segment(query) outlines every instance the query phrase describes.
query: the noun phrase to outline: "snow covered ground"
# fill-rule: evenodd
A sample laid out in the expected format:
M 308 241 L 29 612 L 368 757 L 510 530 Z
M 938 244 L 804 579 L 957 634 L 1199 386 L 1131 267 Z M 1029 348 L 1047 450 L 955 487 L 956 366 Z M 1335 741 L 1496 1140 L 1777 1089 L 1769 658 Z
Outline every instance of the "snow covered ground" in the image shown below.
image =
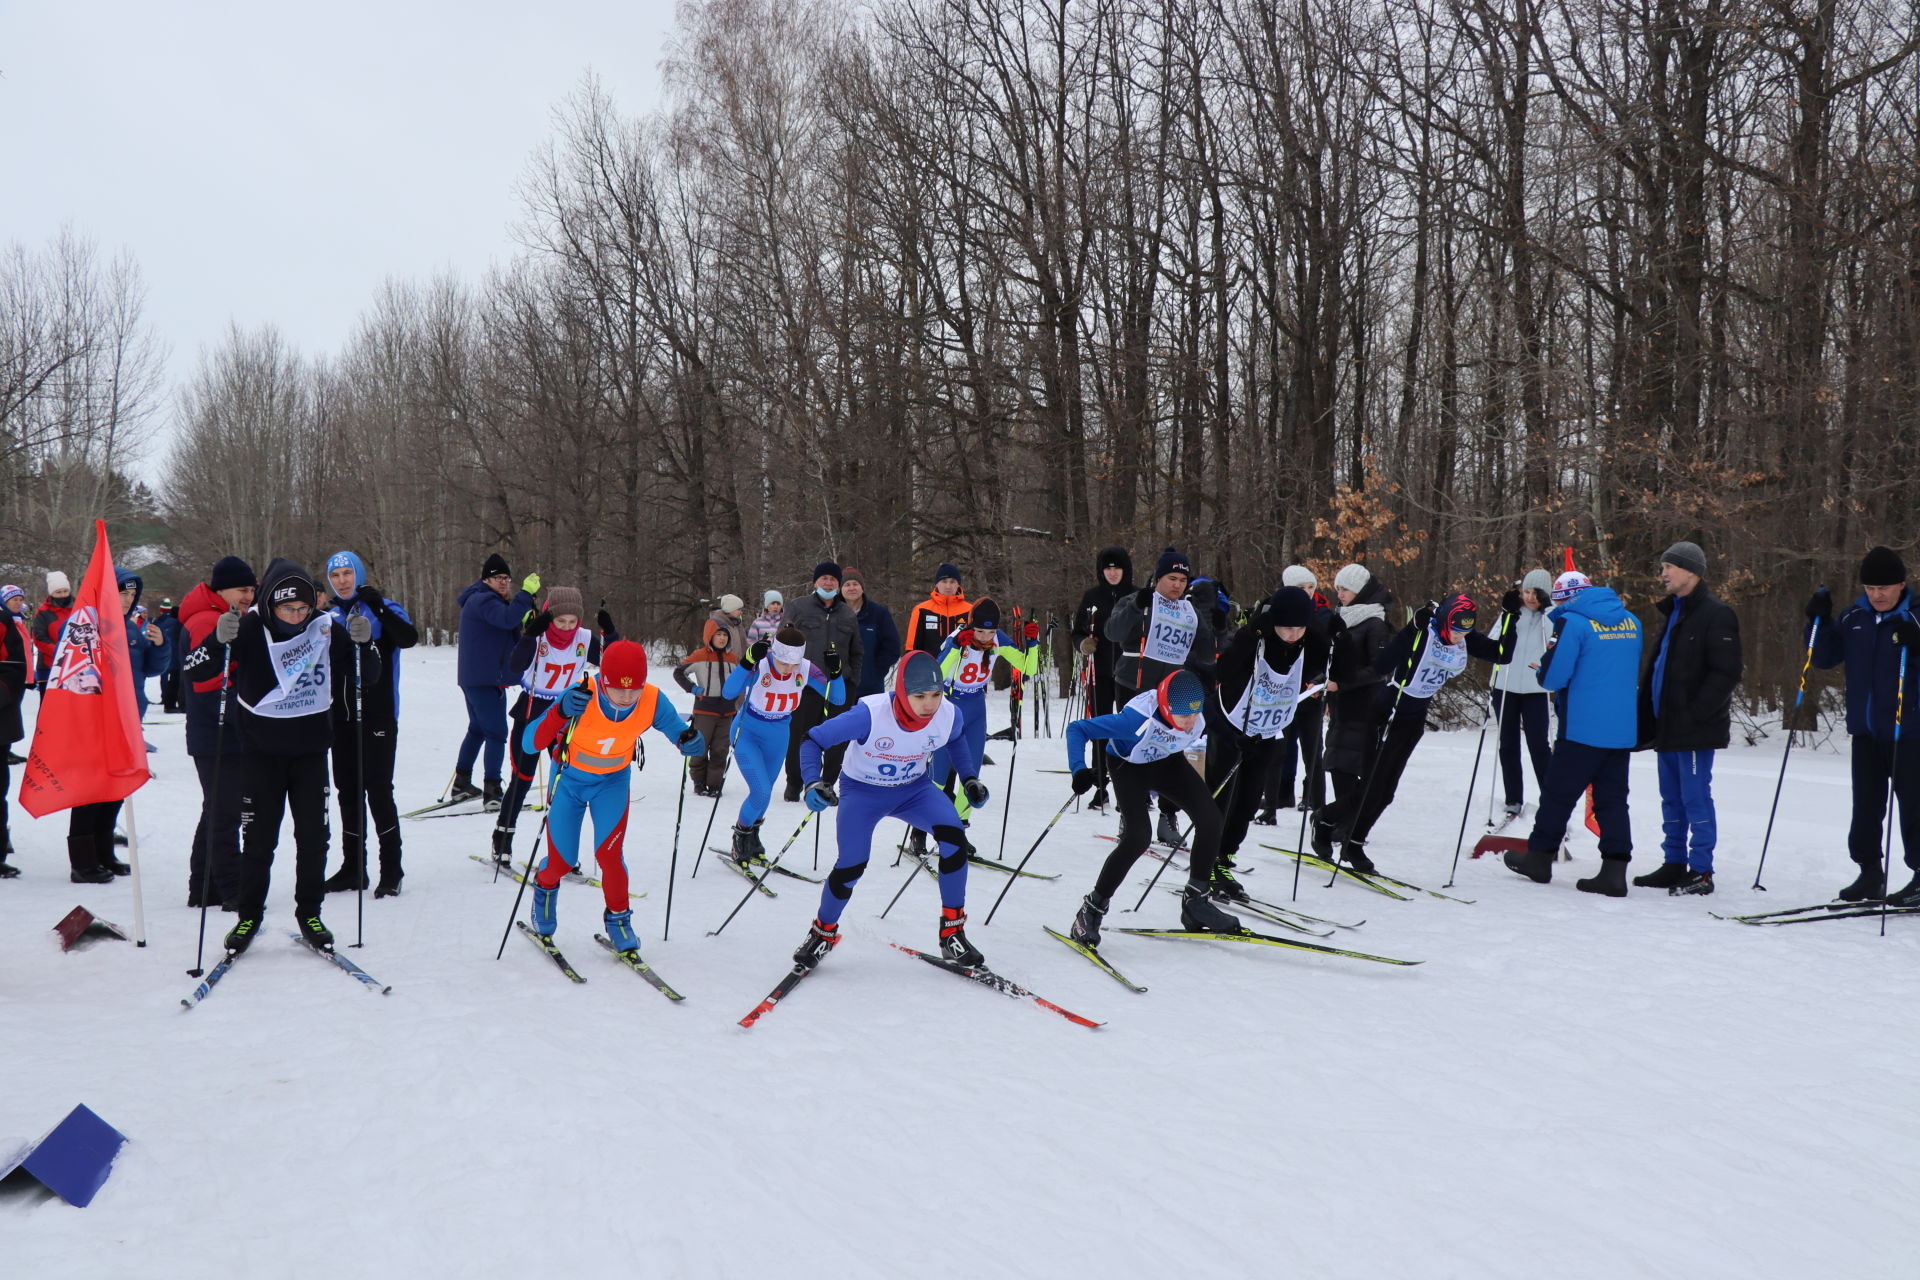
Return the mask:
M 1040 931 L 1065 925 L 1109 847 L 1110 818 L 1070 812 L 1031 864 L 1062 879 L 1018 882 L 991 928 L 977 925 L 1004 878 L 973 870 L 974 937 L 996 970 L 1107 1026 L 1093 1032 L 924 966 L 885 945 L 933 946 L 938 898 L 924 876 L 884 921 L 877 917 L 905 875 L 880 850 L 845 919 L 846 941 L 792 997 L 750 1032 L 735 1025 L 786 970 L 818 891 L 777 877 L 778 900 L 755 899 L 719 939 L 706 938 L 746 888 L 711 857 L 688 879 L 709 805 L 687 803 L 670 941 L 660 940 L 677 783 L 674 757 L 654 744 L 627 838 L 645 954 L 689 998 L 671 1005 L 598 950 L 599 894 L 571 883 L 561 891 L 559 941 L 589 982 L 574 987 L 517 934 L 494 960 L 515 888 L 466 858 L 485 849 L 489 817 L 406 822 L 406 893 L 365 907 L 365 950 L 348 952 L 395 989 L 382 999 L 291 942 L 290 850 L 283 851 L 266 933 L 205 1004 L 183 1012 L 199 916 L 185 905 L 187 846 L 199 797 L 178 726 L 152 726 L 159 778 L 137 796 L 150 946 L 100 941 L 62 955 L 50 926 L 75 903 L 129 924 L 130 887 L 68 884 L 62 820 L 14 820 L 21 879 L 0 883 L 0 1149 L 33 1138 L 82 1101 L 132 1138 L 100 1198 L 80 1212 L 16 1177 L 0 1187 L 0 1277 L 396 1276 L 921 1277 L 1292 1275 L 1316 1277 L 1912 1277 L 1920 1164 L 1920 1025 L 1911 1014 L 1920 920 L 1753 929 L 1707 916 L 1822 901 L 1847 880 L 1845 758 L 1797 750 L 1762 894 L 1750 891 L 1780 744 L 1721 756 L 1722 893 L 1705 901 L 1638 889 L 1618 902 L 1573 891 L 1594 866 L 1591 844 L 1546 887 L 1464 858 L 1456 892 L 1476 902 L 1397 901 L 1303 876 L 1301 909 L 1366 925 L 1328 941 L 1426 964 L 1407 969 L 1230 944 L 1111 937 L 1106 953 L 1151 993 L 1129 993 Z M 1436 888 L 1446 879 L 1475 738 L 1451 733 L 1426 740 L 1372 846 L 1383 871 Z M 441 792 L 463 724 L 450 649 L 407 656 L 399 790 L 403 810 Z M 1021 745 L 1005 857 L 1016 860 L 1066 795 L 1061 739 Z M 1658 806 L 1650 756 L 1633 773 L 1637 874 L 1657 861 Z M 1283 858 L 1252 848 L 1251 890 L 1284 901 L 1291 885 Z M 996 853 L 1010 749 L 995 742 L 984 841 Z M 352 896 L 332 896 L 325 912 L 345 948 L 357 929 Z M 776 800 L 765 831 L 775 849 L 805 811 Z M 1157 892 L 1130 923 L 1173 924 L 1176 901 Z M 744 786 L 734 777 L 714 827 L 718 845 Z

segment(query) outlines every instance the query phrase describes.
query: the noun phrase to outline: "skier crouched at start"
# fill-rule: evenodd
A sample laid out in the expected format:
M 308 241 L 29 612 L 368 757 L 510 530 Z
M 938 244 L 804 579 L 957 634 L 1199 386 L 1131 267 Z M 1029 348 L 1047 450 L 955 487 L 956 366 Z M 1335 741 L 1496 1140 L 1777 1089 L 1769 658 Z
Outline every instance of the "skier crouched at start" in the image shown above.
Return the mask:
M 868 862 L 873 829 L 882 818 L 894 817 L 933 835 L 938 845 L 941 902 L 940 949 L 947 961 L 978 967 L 984 959 L 964 936 L 967 860 L 972 851 L 953 803 L 930 780 L 927 766 L 937 750 L 946 749 L 971 806 L 984 807 L 990 792 L 977 778 L 977 766 L 959 714 L 945 698 L 939 666 L 930 653 L 909 650 L 896 666 L 894 692 L 863 696 L 853 708 L 812 728 L 802 743 L 800 755 L 806 805 L 817 814 L 838 805 L 838 860 L 826 883 L 809 937 L 793 955 L 797 965 L 810 969 L 839 941 L 838 920 Z M 819 780 L 824 749 L 847 742 L 841 773 L 843 796 Z
M 764 865 L 766 856 L 759 832 L 775 781 L 782 771 L 789 742 L 790 721 L 804 690 L 813 689 L 832 707 L 844 703 L 844 677 L 829 679 L 806 658 L 806 635 L 791 624 L 780 627 L 771 640 L 756 641 L 748 650 L 746 661 L 729 673 L 719 697 L 729 700 L 748 695 L 733 725 L 732 749 L 738 766 L 750 789 L 739 809 L 733 829 L 731 858 L 741 866 Z
M 562 877 L 579 864 L 580 833 L 587 813 L 591 809 L 597 841 L 595 851 L 606 902 L 604 921 L 614 950 L 638 956 L 638 941 L 633 932 L 623 848 L 629 801 L 627 770 L 635 756 L 640 736 L 651 726 L 676 743 L 684 756 L 698 755 L 705 749 L 700 737 L 647 680 L 647 658 L 642 645 L 622 639 L 607 646 L 601 661 L 598 686 L 590 679 L 568 689 L 542 717 L 528 726 L 521 737 L 522 750 L 535 755 L 559 742 L 559 766 L 551 796 L 547 825 L 547 853 L 535 875 L 531 919 L 534 932 L 549 939 L 556 930 L 557 890 Z
M 1067 750 L 1076 795 L 1094 788 L 1097 774 L 1084 760 L 1088 742 L 1106 739 L 1112 789 L 1122 819 L 1117 846 L 1104 863 L 1092 892 L 1086 896 L 1071 928 L 1072 939 L 1090 948 L 1098 947 L 1100 925 L 1114 893 L 1151 841 L 1151 802 L 1154 791 L 1186 813 L 1193 823 L 1188 884 L 1183 892 L 1181 927 L 1195 932 L 1234 933 L 1241 931 L 1240 920 L 1224 912 L 1210 900 L 1212 875 L 1224 821 L 1204 780 L 1183 755 L 1187 748 L 1206 731 L 1202 718 L 1206 692 L 1199 677 L 1181 669 L 1166 676 L 1159 685 L 1131 698 L 1119 712 L 1068 723 Z

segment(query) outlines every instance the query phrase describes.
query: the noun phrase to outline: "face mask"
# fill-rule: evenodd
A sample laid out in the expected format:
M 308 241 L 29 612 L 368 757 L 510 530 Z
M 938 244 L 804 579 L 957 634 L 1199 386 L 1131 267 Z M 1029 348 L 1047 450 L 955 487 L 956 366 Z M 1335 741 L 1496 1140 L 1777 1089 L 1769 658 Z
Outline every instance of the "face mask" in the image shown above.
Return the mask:
M 824 601 L 830 601 L 837 597 L 839 593 L 837 588 L 816 588 L 816 594 Z

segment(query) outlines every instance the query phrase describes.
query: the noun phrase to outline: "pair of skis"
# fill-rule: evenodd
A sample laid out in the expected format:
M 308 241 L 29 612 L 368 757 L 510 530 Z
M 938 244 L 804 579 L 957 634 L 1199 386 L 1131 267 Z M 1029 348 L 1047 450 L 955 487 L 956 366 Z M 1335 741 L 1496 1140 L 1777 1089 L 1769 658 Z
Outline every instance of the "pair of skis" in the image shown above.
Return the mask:
M 337 953 L 332 947 L 316 945 L 298 933 L 289 933 L 291 937 L 308 950 L 328 961 L 359 982 L 382 995 L 390 994 L 392 987 L 380 982 L 351 960 Z M 207 998 L 230 969 L 241 953 L 229 950 L 220 962 L 213 967 L 191 993 L 181 1001 L 182 1007 L 189 1010 Z
M 934 967 L 967 979 L 1014 999 L 1026 1001 L 1058 1015 L 1079 1026 L 1097 1028 L 1105 1024 L 1084 1017 L 1028 990 L 983 965 L 967 966 L 890 941 L 890 946 L 906 955 L 916 958 Z M 739 1021 L 742 1027 L 751 1028 L 786 997 L 814 970 L 810 967 L 796 963 L 766 997 Z
M 1756 926 L 1777 926 L 1825 920 L 1878 917 L 1884 914 L 1890 917 L 1920 915 L 1920 907 L 1884 906 L 1878 902 L 1834 900 L 1830 902 L 1795 908 L 1741 915 L 1709 912 L 1714 918 Z
M 1336 863 L 1312 853 L 1288 849 L 1272 844 L 1262 843 L 1261 847 L 1299 861 L 1306 866 L 1337 874 L 1382 895 L 1399 900 L 1410 900 L 1410 895 L 1422 894 L 1434 898 L 1471 905 L 1476 900 L 1466 899 L 1424 887 L 1377 872 L 1362 873 L 1342 863 Z
M 634 972 L 670 1000 L 677 1002 L 684 1000 L 684 996 L 674 989 L 635 952 L 624 952 L 616 949 L 610 939 L 596 932 L 593 939 L 617 962 Z M 535 946 L 552 960 L 565 977 L 577 984 L 583 983 L 587 980 L 575 970 L 550 936 L 539 934 L 527 922 L 515 920 L 515 925 Z
M 1178 929 L 1116 928 L 1104 932 L 1175 940 L 1232 942 L 1276 947 L 1408 967 L 1418 965 L 1423 961 L 1404 960 L 1245 930 L 1235 933 L 1218 933 Z M 1093 964 L 1120 984 L 1136 992 L 1145 992 L 1148 988 L 1131 980 L 1099 952 L 1052 928 L 1043 926 L 1048 934 Z

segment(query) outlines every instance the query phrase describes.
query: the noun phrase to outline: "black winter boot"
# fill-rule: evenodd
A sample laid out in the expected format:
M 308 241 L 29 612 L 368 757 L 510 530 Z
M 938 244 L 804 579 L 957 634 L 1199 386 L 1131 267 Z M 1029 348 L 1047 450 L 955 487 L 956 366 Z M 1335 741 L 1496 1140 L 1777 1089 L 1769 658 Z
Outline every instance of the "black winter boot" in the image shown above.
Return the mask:
M 808 937 L 792 955 L 797 967 L 810 970 L 840 941 L 837 923 L 828 925 L 816 918 L 811 925 Z
M 321 948 L 331 948 L 335 941 L 333 933 L 325 926 L 316 912 L 298 917 L 299 934 L 302 940 L 313 946 Z
M 70 882 L 80 884 L 97 884 L 112 883 L 115 873 L 109 868 L 101 865 L 98 860 L 97 842 L 92 835 L 68 838 L 70 865 Z
M 1681 862 L 1663 862 L 1659 868 L 1652 872 L 1633 878 L 1632 884 L 1637 887 L 1674 889 L 1689 877 L 1686 862 Z
M 514 835 L 514 829 L 496 827 L 491 835 L 491 856 L 495 862 L 504 866 L 510 866 L 513 860 L 512 840 Z
M 403 877 L 400 873 L 383 873 L 374 891 L 374 897 L 378 899 L 399 896 Z
M 756 862 L 753 834 L 753 830 L 736 822 L 732 828 L 731 859 L 741 867 L 752 867 Z
M 1315 855 L 1328 862 L 1332 862 L 1335 855 L 1336 832 L 1332 825 L 1316 818 L 1311 823 L 1310 848 Z
M 1233 874 L 1232 860 L 1226 856 L 1217 857 L 1210 879 L 1212 896 L 1219 901 L 1242 903 L 1249 901 L 1249 895 Z
M 1532 851 L 1521 852 L 1511 851 L 1503 854 L 1503 861 L 1508 868 L 1538 883 L 1551 883 L 1555 855 L 1553 851 L 1536 852 Z
M 1885 895 L 1885 882 L 1880 866 L 1876 864 L 1861 863 L 1858 876 L 1852 883 L 1838 892 L 1836 896 L 1839 900 L 1849 902 L 1878 901 Z
M 1576 888 L 1583 892 L 1600 894 L 1611 897 L 1625 897 L 1628 892 L 1626 873 L 1629 860 L 1625 858 L 1603 857 L 1600 869 L 1595 876 L 1577 881 Z
M 224 947 L 229 953 L 238 954 L 244 952 L 252 942 L 262 922 L 258 915 L 244 915 L 228 933 L 224 940 Z
M 1343 844 L 1341 850 L 1341 860 L 1351 869 L 1362 874 L 1373 874 L 1376 868 L 1365 852 L 1365 842 L 1349 837 Z
M 1208 885 L 1190 883 L 1183 889 L 1180 917 L 1182 928 L 1188 931 L 1212 933 L 1237 933 L 1242 931 L 1241 922 L 1236 918 L 1226 913 L 1213 903 Z
M 1178 827 L 1172 814 L 1162 811 L 1159 817 L 1156 829 L 1156 840 L 1171 848 L 1181 848 L 1182 844 Z
M 1104 812 L 1110 807 L 1111 801 L 1107 787 L 1103 785 L 1097 785 L 1088 803 L 1088 808 L 1093 811 Z
M 483 810 L 487 812 L 497 812 L 501 807 L 503 792 L 502 780 L 496 778 L 489 778 L 484 781 L 482 794 L 483 804 Z
M 330 877 L 324 883 L 323 888 L 326 893 L 357 891 L 370 887 L 364 867 L 358 870 L 344 866 L 341 870 Z
M 1109 905 L 1110 900 L 1095 893 L 1089 893 L 1084 897 L 1070 930 L 1070 936 L 1073 940 L 1090 949 L 1097 949 L 1100 939 L 1100 926 Z

